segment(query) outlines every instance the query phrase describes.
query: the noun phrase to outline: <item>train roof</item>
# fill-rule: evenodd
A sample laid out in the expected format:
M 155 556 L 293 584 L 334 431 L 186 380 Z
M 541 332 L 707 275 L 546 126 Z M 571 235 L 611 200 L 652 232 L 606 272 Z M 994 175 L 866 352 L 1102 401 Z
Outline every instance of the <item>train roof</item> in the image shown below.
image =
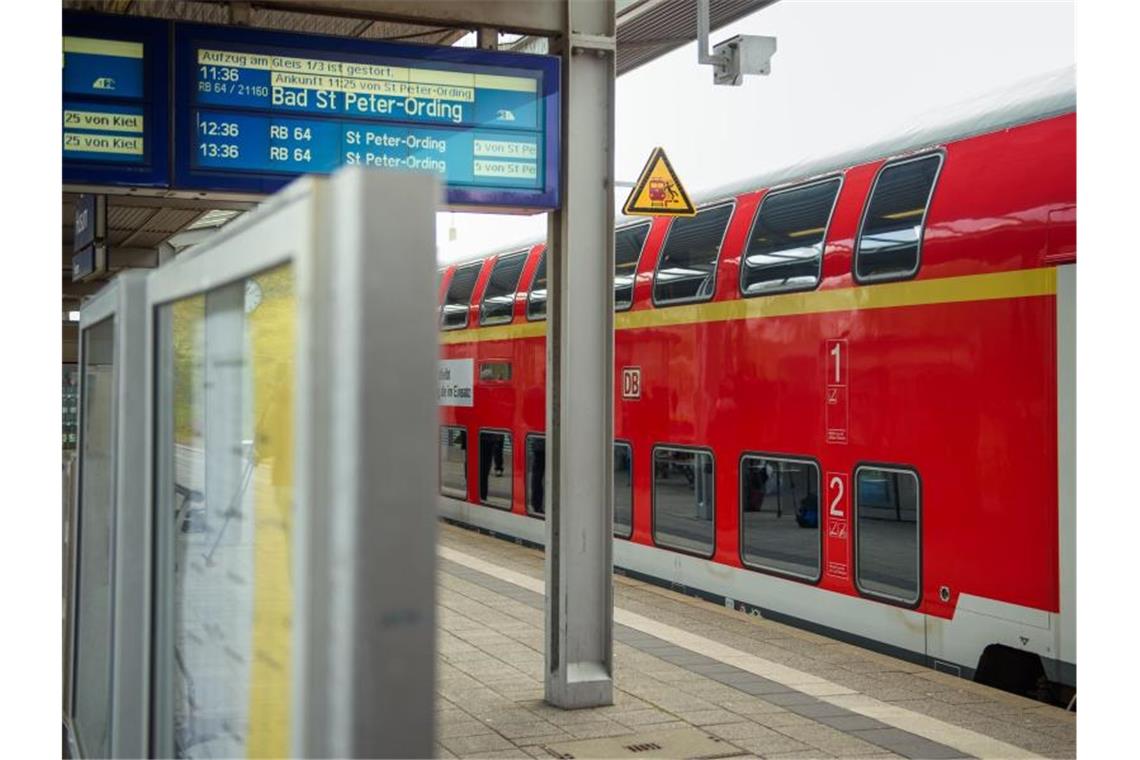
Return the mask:
M 693 203 L 698 206 L 761 188 L 770 188 L 827 174 L 884 157 L 909 153 L 925 148 L 1073 112 L 1076 108 L 1075 67 L 1071 66 L 1024 80 L 1012 85 L 927 114 L 904 127 L 890 137 L 872 144 L 818 158 L 806 158 L 789 163 L 783 167 L 692 194 Z M 499 244 L 490 249 L 460 257 L 443 266 L 468 263 L 498 253 L 530 247 L 546 240 L 532 236 L 507 245 Z M 643 219 L 617 214 L 614 223 L 618 227 Z

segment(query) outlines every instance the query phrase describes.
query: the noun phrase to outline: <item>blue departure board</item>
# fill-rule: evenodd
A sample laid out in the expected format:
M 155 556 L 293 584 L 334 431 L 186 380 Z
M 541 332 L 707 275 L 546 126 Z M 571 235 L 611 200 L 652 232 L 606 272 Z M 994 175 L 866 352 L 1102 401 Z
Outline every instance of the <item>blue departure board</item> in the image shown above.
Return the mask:
M 354 164 L 437 174 L 446 185 L 449 205 L 542 210 L 558 206 L 559 62 L 557 58 L 457 48 L 274 33 L 245 29 L 175 25 L 174 186 L 180 189 L 271 193 L 302 173 L 327 173 L 340 166 Z
M 96 14 L 66 13 L 63 26 L 63 64 L 62 133 L 64 182 L 136 186 L 169 186 L 168 133 L 169 103 L 168 73 L 169 67 L 168 23 L 146 19 L 101 16 Z

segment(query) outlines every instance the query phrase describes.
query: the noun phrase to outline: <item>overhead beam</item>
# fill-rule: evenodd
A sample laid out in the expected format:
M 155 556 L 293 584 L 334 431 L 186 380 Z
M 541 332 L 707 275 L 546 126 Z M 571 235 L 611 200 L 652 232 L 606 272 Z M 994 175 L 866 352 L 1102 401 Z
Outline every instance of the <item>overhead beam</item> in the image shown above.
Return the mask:
M 193 208 L 226 208 L 225 203 L 244 204 L 242 208 L 251 208 L 264 200 L 266 196 L 243 193 L 220 193 L 214 192 L 171 190 L 163 188 L 121 187 L 64 183 L 62 190 L 66 194 L 94 193 L 108 195 L 108 203 L 116 203 L 124 199 L 156 199 L 164 201 L 161 205 L 172 208 L 176 202 L 191 202 L 199 204 Z
M 254 208 L 258 205 L 259 201 L 249 200 L 226 200 L 211 198 L 186 198 L 131 195 L 109 195 L 108 202 L 111 207 L 153 208 L 170 209 L 203 210 L 237 210 L 242 211 Z M 65 191 L 62 196 L 65 201 L 73 201 L 77 193 Z M 64 227 L 70 226 L 65 220 Z M 103 187 L 100 192 L 107 190 Z
M 328 16 L 349 17 L 423 25 L 472 28 L 492 26 L 506 32 L 523 34 L 554 35 L 562 31 L 561 9 L 565 0 L 478 0 L 434 0 L 430 3 L 419 0 L 279 0 L 258 0 L 257 7 Z
M 70 280 L 69 274 L 63 279 L 62 286 L 62 295 L 64 300 L 73 300 L 80 299 L 94 294 L 100 290 L 107 282 L 102 280 L 75 283 Z

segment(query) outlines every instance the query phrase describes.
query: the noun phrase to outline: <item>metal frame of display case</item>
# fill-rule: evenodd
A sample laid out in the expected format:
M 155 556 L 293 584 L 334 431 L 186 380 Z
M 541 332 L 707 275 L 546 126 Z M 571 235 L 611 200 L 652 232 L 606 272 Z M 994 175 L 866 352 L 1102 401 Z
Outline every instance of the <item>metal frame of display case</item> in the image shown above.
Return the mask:
M 89 330 L 113 317 L 114 390 L 112 397 L 113 452 L 112 501 L 110 556 L 112 600 L 110 647 L 110 752 L 112 756 L 139 756 L 145 753 L 145 700 L 148 666 L 148 631 L 150 526 L 147 495 L 141 472 L 145 465 L 146 430 L 141 412 L 146 393 L 145 381 L 147 355 L 145 315 L 146 273 L 130 272 L 120 275 L 83 306 L 79 328 L 80 403 L 77 452 L 78 473 L 74 516 L 70 521 L 68 600 L 68 712 L 74 716 L 78 696 L 75 682 L 78 566 L 76 560 L 83 548 L 79 525 L 82 503 L 85 374 L 88 360 L 85 336 Z M 78 736 L 80 750 L 84 737 Z
M 433 751 L 436 448 L 436 305 L 424 296 L 435 282 L 434 215 L 441 195 L 437 180 L 428 176 L 371 172 L 357 168 L 343 170 L 329 178 L 302 178 L 262 206 L 150 275 L 147 292 L 147 344 L 155 354 L 148 385 L 147 424 L 155 466 L 148 469 L 148 492 L 155 501 L 155 588 L 151 755 L 173 756 L 173 515 L 156 503 L 165 477 L 158 459 L 158 307 L 206 292 L 287 263 L 293 266 L 297 342 L 294 405 L 294 493 L 291 568 L 293 582 L 290 753 L 299 756 L 429 756 Z
M 294 341 L 291 531 L 288 543 L 291 604 L 287 624 L 289 658 L 286 754 L 298 756 L 431 756 L 434 746 L 435 596 L 437 465 L 437 314 L 434 300 L 422 297 L 435 285 L 435 213 L 442 194 L 436 177 L 347 168 L 328 178 L 301 178 L 257 209 L 152 273 L 124 273 L 83 306 L 79 335 L 114 315 L 112 410 L 112 541 L 109 550 L 111 623 L 110 756 L 174 756 L 174 552 L 181 521 L 169 508 L 172 452 L 173 407 L 160 392 L 173 342 L 162 337 L 164 305 L 226 286 L 287 263 L 292 265 Z M 78 754 L 90 754 L 74 742 L 76 646 L 66 652 L 65 732 Z M 68 599 L 69 635 L 73 640 L 78 590 Z M 224 337 L 229 348 L 248 358 L 249 343 Z M 67 567 L 68 582 L 74 586 L 79 569 L 73 555 Z M 216 406 L 208 413 L 228 427 L 242 423 L 219 415 Z M 87 409 L 80 386 L 80 435 Z M 208 442 L 201 447 L 203 460 L 214 455 Z M 71 539 L 83 540 L 73 519 Z

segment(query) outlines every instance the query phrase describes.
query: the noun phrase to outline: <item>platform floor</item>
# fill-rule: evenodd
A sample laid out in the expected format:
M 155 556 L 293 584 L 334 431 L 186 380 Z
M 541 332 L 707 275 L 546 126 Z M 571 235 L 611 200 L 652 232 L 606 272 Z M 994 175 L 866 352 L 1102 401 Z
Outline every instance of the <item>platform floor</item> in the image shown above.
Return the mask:
M 440 528 L 438 721 L 437 752 L 440 757 L 657 757 L 688 751 L 700 756 L 980 758 L 1075 757 L 1076 718 L 1072 713 L 781 624 L 754 617 L 621 576 L 615 576 L 615 704 L 601 708 L 563 712 L 543 702 L 543 555 L 538 551 L 441 522 Z M 693 744 L 697 736 L 709 746 Z

